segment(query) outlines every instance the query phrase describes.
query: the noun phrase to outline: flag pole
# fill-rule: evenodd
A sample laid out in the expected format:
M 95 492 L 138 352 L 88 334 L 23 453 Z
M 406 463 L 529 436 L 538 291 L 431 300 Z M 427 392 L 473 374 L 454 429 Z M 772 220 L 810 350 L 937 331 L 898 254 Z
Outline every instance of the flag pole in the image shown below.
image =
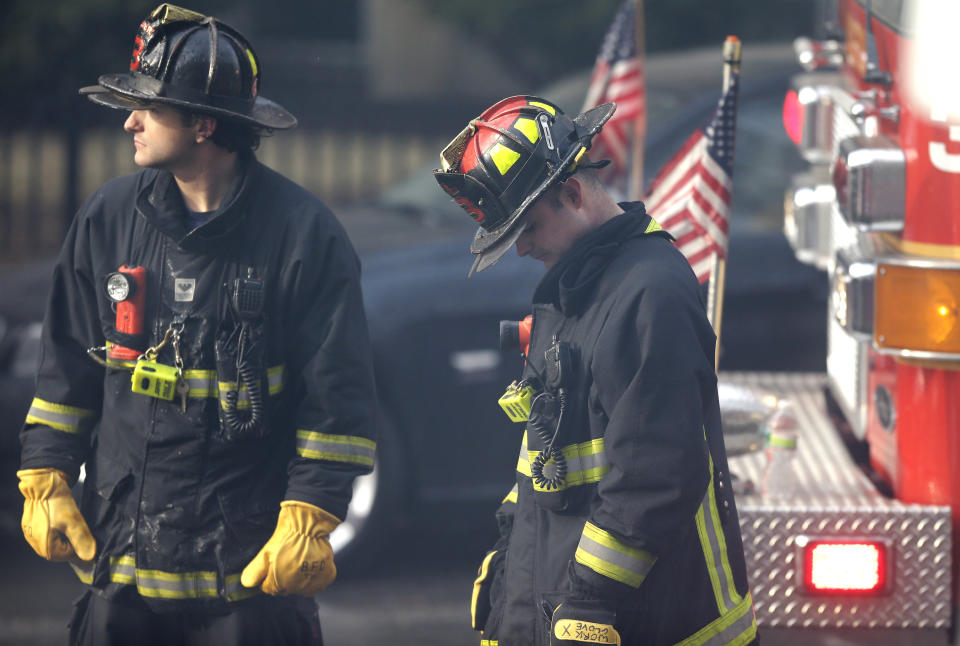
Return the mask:
M 627 186 L 630 193 L 626 198 L 630 200 L 639 200 L 643 196 L 645 131 L 645 124 L 635 124 L 633 130 L 631 169 L 631 174 Z M 634 27 L 636 55 L 641 60 L 645 60 L 645 28 L 644 5 L 643 0 L 634 0 Z M 646 120 L 646 109 L 644 108 L 642 119 Z
M 713 252 L 710 279 L 708 287 L 708 317 L 716 335 L 715 358 L 715 371 L 719 370 L 721 326 L 723 307 L 723 295 L 725 283 L 725 273 L 726 261 L 719 253 Z M 741 61 L 741 42 L 737 36 L 727 36 L 723 48 L 723 84 L 722 91 L 724 95 L 730 87 L 734 75 L 738 73 Z

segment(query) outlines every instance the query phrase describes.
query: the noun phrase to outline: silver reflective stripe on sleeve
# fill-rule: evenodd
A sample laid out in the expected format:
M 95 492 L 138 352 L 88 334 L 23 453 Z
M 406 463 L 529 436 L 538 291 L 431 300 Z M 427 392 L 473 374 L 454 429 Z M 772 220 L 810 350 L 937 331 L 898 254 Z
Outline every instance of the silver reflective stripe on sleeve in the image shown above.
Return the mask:
M 34 397 L 25 420 L 26 424 L 41 424 L 60 431 L 77 434 L 89 430 L 95 420 L 95 411 L 93 410 L 49 402 L 38 397 Z
M 353 436 L 326 434 L 302 429 L 297 431 L 296 451 L 299 455 L 307 458 L 359 464 L 370 467 L 374 465 L 376 444 L 369 439 Z
M 576 561 L 602 575 L 636 588 L 641 585 L 656 561 L 656 556 L 644 550 L 625 545 L 611 534 L 588 522 L 586 522 L 575 556 Z

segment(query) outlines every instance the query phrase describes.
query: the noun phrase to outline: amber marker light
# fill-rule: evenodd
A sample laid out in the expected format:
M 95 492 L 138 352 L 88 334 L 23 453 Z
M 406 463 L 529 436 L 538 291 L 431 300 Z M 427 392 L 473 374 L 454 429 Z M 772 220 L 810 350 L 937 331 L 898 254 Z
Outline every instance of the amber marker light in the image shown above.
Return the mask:
M 877 346 L 882 349 L 901 350 L 908 355 L 912 352 L 939 355 L 960 355 L 960 328 L 957 324 L 960 307 L 960 269 L 951 269 L 885 264 L 878 265 L 875 282 L 875 306 L 874 339 Z

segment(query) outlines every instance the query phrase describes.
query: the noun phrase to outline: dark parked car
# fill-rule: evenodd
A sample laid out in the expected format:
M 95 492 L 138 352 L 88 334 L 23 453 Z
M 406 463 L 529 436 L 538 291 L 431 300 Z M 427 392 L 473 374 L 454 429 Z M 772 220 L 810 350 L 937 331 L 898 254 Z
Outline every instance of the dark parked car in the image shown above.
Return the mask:
M 519 375 L 522 359 L 518 354 L 499 351 L 499 320 L 522 318 L 529 310 L 530 297 L 543 271 L 539 263 L 510 254 L 494 267 L 467 280 L 471 258 L 467 250 L 475 225 L 438 187 L 427 169 L 382 195 L 378 202 L 338 211 L 363 259 L 363 284 L 374 348 L 381 419 L 377 470 L 358 482 L 348 521 L 336 531 L 334 544 L 342 548 L 378 536 L 377 527 L 401 519 L 412 520 L 457 510 L 492 512 L 512 484 L 522 429 L 509 421 L 496 402 L 506 386 Z M 732 227 L 722 332 L 721 370 L 814 370 L 823 368 L 826 276 L 796 261 L 780 230 L 783 189 L 802 164 L 779 123 L 780 106 L 793 65 L 793 53 L 787 45 L 745 47 L 736 157 Z M 19 499 L 15 486 L 16 434 L 30 401 L 37 346 L 37 330 L 51 264 L 45 263 L 1 275 L 0 318 L 7 320 L 6 334 L 0 342 L 0 409 L 3 468 L 0 504 L 13 528 Z M 649 122 L 646 161 L 648 176 L 665 162 L 689 134 L 709 117 L 719 95 L 721 60 L 719 48 L 652 57 L 647 60 Z M 588 73 L 541 92 L 575 115 L 585 92 Z

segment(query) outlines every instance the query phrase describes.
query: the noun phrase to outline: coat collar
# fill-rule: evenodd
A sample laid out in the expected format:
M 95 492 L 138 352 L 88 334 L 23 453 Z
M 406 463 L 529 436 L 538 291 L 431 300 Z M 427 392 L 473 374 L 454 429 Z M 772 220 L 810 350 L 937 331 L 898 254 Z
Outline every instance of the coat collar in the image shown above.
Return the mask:
M 251 156 L 241 158 L 241 169 L 226 192 L 220 206 L 210 220 L 193 231 L 188 231 L 186 225 L 186 207 L 181 193 L 172 174 L 166 171 L 149 170 L 136 199 L 136 208 L 151 224 L 185 250 L 198 251 L 228 236 L 245 220 L 248 210 L 250 188 L 260 170 L 260 164 Z
M 642 202 L 620 203 L 625 212 L 612 218 L 584 236 L 544 275 L 534 293 L 533 302 L 554 304 L 565 314 L 578 313 L 590 299 L 594 286 L 625 241 L 647 234 L 652 220 L 646 212 Z M 655 233 L 673 239 L 667 232 L 659 230 Z

